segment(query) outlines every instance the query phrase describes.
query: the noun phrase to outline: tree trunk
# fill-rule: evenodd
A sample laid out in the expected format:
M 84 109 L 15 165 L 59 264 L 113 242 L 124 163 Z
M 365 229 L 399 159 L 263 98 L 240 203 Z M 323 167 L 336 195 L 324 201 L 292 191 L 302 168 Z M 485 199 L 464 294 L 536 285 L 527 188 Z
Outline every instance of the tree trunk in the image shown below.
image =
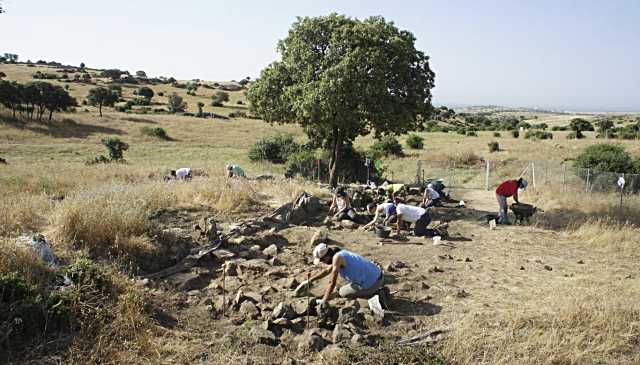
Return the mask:
M 101 118 L 102 116 L 102 110 L 101 112 L 102 108 L 102 104 L 100 102 L 99 107 L 99 114 Z
M 51 122 L 52 118 L 53 110 L 50 110 L 49 113 L 48 121 Z
M 332 147 L 329 164 L 330 175 L 329 178 L 329 183 L 332 188 L 335 188 L 337 185 L 337 181 L 338 177 L 336 171 L 337 173 L 337 167 L 339 159 L 339 152 L 342 142 L 338 134 L 336 129 L 334 129 Z

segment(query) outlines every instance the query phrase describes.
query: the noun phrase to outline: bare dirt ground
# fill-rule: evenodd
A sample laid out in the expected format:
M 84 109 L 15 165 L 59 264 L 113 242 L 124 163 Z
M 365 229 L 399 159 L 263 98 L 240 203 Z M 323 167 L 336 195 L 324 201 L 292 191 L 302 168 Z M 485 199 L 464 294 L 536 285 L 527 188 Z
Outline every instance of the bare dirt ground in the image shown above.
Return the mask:
M 350 334 L 362 333 L 361 341 L 373 345 L 415 335 L 434 329 L 453 330 L 465 316 L 489 317 L 490 313 L 506 313 L 526 310 L 545 305 L 545 298 L 565 292 L 569 295 L 586 283 L 600 282 L 604 286 L 611 280 L 637 280 L 638 263 L 628 258 L 586 250 L 565 237 L 563 233 L 531 226 L 500 226 L 492 231 L 481 217 L 497 208 L 492 192 L 478 191 L 455 191 L 454 198 L 466 200 L 467 208 L 441 207 L 435 209 L 434 220 L 449 221 L 451 238 L 434 247 L 431 239 L 413 237 L 382 244 L 372 232 L 340 228 L 329 230 L 329 237 L 334 244 L 364 255 L 386 267 L 387 284 L 394 296 L 390 308 L 394 313 L 381 320 L 369 314 L 364 301 L 353 302 L 337 299 L 332 300 L 333 307 L 353 306 L 364 316 Z M 309 242 L 317 227 L 296 226 L 287 228 L 265 238 L 260 244 L 260 250 L 272 240 L 278 241 L 279 251 L 276 263 L 252 270 L 245 269 L 236 276 L 227 276 L 223 285 L 220 259 L 193 269 L 190 274 L 199 274 L 202 279 L 191 287 L 175 288 L 168 282 L 154 283 L 147 291 L 159 308 L 157 319 L 164 328 L 163 347 L 173 349 L 163 354 L 165 363 L 219 363 L 234 360 L 257 363 L 294 363 L 295 359 L 313 362 L 330 362 L 339 346 L 329 346 L 318 354 L 303 351 L 297 339 L 305 332 L 306 316 L 275 331 L 279 336 L 273 344 L 261 344 L 252 329 L 264 325 L 274 307 L 280 302 L 291 303 L 307 299 L 294 299 L 287 280 L 295 277 L 299 283 L 306 279 L 306 273 L 318 269 L 309 264 L 311 249 Z M 228 308 L 224 316 L 221 312 L 223 286 L 227 301 L 234 297 L 239 290 L 255 300 L 259 312 L 252 316 Z M 167 224 L 187 228 L 198 214 L 187 214 Z M 319 334 L 329 344 L 341 345 L 329 329 L 320 329 Z M 255 248 L 243 256 L 268 259 Z M 313 293 L 320 297 L 325 283 L 314 285 Z M 318 319 L 312 316 L 308 327 L 317 327 Z M 389 269 L 389 264 L 401 267 Z

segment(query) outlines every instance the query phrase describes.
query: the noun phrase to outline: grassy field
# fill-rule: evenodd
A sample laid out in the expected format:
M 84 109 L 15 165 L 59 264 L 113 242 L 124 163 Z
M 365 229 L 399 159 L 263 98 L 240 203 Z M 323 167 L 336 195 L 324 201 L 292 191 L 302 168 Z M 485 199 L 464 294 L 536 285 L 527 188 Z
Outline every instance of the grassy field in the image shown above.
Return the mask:
M 50 363 L 190 363 L 198 360 L 192 353 L 216 355 L 219 361 L 271 363 L 274 359 L 251 357 L 251 349 L 210 343 L 213 331 L 221 331 L 216 321 L 202 319 L 193 305 L 184 306 L 181 292 L 142 289 L 129 280 L 137 273 L 159 268 L 177 249 L 176 241 L 163 236 L 158 225 L 149 223 L 149 215 L 160 210 L 176 210 L 187 218 L 178 223 L 188 226 L 203 215 L 214 214 L 228 222 L 254 214 L 290 199 L 303 189 L 327 199 L 327 190 L 303 181 L 231 182 L 222 176 L 225 163 L 240 163 L 251 178 L 263 173 L 282 174 L 284 166 L 250 161 L 246 153 L 258 138 L 281 133 L 292 134 L 300 143 L 307 139 L 301 129 L 292 125 L 270 125 L 256 119 L 232 118 L 227 120 L 168 115 L 118 113 L 106 107 L 101 118 L 96 108 L 81 106 L 73 113 L 56 113 L 51 124 L 11 118 L 8 110 L 0 108 L 0 155 L 9 165 L 0 165 L 0 246 L 0 273 L 17 272 L 36 288 L 54 274 L 13 242 L 22 233 L 43 232 L 51 241 L 55 251 L 69 264 L 80 258 L 92 258 L 104 271 L 109 291 L 75 298 L 71 303 L 88 303 L 76 335 L 53 341 L 38 341 L 30 354 L 17 356 L 37 363 L 46 358 Z M 406 261 L 412 265 L 393 287 L 416 303 L 427 296 L 444 309 L 437 315 L 399 321 L 387 329 L 373 327 L 371 331 L 404 336 L 424 328 L 447 327 L 450 335 L 433 349 L 453 364 L 546 364 L 637 363 L 639 359 L 640 314 L 637 270 L 640 200 L 631 196 L 620 210 L 615 195 L 595 194 L 586 199 L 581 191 L 564 191 L 544 186 L 529 191 L 523 198 L 546 208 L 533 227 L 510 227 L 492 232 L 479 222 L 477 215 L 495 210 L 495 199 L 491 191 L 455 191 L 455 198 L 465 199 L 471 208 L 467 216 L 452 222 L 452 229 L 469 241 L 452 242 L 450 246 L 421 245 L 419 253 L 402 245 L 379 246 L 374 236 L 344 229 L 331 232 L 348 247 L 374 256 L 383 262 Z M 571 160 L 586 147 L 599 141 L 591 131 L 583 140 L 566 140 L 566 132 L 554 132 L 554 139 L 539 141 L 512 138 L 511 133 L 478 132 L 478 138 L 450 133 L 417 132 L 426 139 L 424 150 L 410 150 L 400 136 L 406 156 L 384 159 L 390 178 L 412 182 L 418 161 L 464 161 L 470 155 L 514 167 L 504 177 L 532 160 L 558 162 Z M 195 97 L 169 85 L 156 85 L 153 91 L 183 95 L 193 113 L 199 100 L 207 105 L 204 110 L 226 115 L 239 108 L 235 101 L 245 99 L 242 91 L 231 93 L 231 101 L 224 107 L 209 107 L 212 89 L 200 88 Z M 125 164 L 85 165 L 86 160 L 106 152 L 99 140 L 113 135 L 130 144 Z M 308 249 L 305 226 L 284 231 L 297 255 L 291 265 L 301 274 Z M 28 82 L 35 71 L 54 73 L 54 68 L 0 65 L 8 80 Z M 191 184 L 166 184 L 161 179 L 169 170 L 185 166 L 193 167 L 197 174 Z M 538 124 L 565 125 L 576 115 L 515 112 Z M 148 303 L 166 307 L 176 315 L 179 326 L 171 329 L 162 325 Z M 70 83 L 69 92 L 81 102 L 93 85 Z M 165 128 L 169 141 L 146 136 L 141 130 L 144 126 Z M 461 260 L 446 261 L 443 275 L 434 274 L 426 269 L 443 263 L 440 256 L 451 253 Z M 636 157 L 640 154 L 638 141 L 615 141 Z M 371 358 L 384 363 L 400 358 L 384 358 L 384 346 Z M 374 140 L 369 136 L 356 140 L 356 147 L 368 148 Z M 421 358 L 398 351 L 398 355 L 437 362 L 430 351 Z M 487 143 L 499 141 L 501 151 L 490 154 Z M 460 287 L 472 293 L 468 299 L 460 299 Z M 133 88 L 125 87 L 125 98 L 133 98 Z M 553 265 L 553 273 L 542 268 L 542 262 Z M 332 362 L 321 357 L 305 358 L 317 362 Z M 166 98 L 155 96 L 153 102 L 166 103 Z M 418 285 L 420 281 L 429 282 L 430 290 Z M 101 300 L 109 305 L 95 310 Z M 101 86 L 108 81 L 95 78 Z

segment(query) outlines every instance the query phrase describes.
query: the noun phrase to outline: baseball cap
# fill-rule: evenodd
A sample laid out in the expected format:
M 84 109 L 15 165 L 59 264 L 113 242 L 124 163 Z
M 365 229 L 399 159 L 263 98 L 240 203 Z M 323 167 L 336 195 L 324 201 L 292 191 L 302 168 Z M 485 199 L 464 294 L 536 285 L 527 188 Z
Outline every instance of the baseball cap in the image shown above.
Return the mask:
M 526 189 L 528 185 L 528 182 L 526 180 L 522 180 L 522 189 Z
M 328 246 L 324 243 L 320 243 L 314 248 L 313 253 L 313 262 L 314 266 L 319 264 L 321 259 L 325 256 L 328 251 Z

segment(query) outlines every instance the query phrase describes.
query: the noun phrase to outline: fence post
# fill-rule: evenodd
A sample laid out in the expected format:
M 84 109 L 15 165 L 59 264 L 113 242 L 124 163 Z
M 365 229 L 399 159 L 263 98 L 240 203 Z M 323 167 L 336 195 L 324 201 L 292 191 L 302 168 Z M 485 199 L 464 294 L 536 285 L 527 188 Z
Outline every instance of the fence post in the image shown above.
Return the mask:
M 590 168 L 587 168 L 587 175 L 585 191 L 588 192 L 589 192 L 590 178 Z
M 532 174 L 532 180 L 534 191 L 536 188 L 536 181 L 535 166 L 535 162 L 531 162 Z
M 416 175 L 416 183 L 422 185 L 423 181 L 421 183 L 421 175 L 423 175 L 423 173 L 421 173 L 422 168 L 421 165 L 421 160 L 418 159 L 417 161 L 416 168 L 417 168 Z
M 489 189 L 490 171 L 490 160 L 488 160 L 486 161 L 486 165 L 485 184 L 485 190 L 488 191 Z

